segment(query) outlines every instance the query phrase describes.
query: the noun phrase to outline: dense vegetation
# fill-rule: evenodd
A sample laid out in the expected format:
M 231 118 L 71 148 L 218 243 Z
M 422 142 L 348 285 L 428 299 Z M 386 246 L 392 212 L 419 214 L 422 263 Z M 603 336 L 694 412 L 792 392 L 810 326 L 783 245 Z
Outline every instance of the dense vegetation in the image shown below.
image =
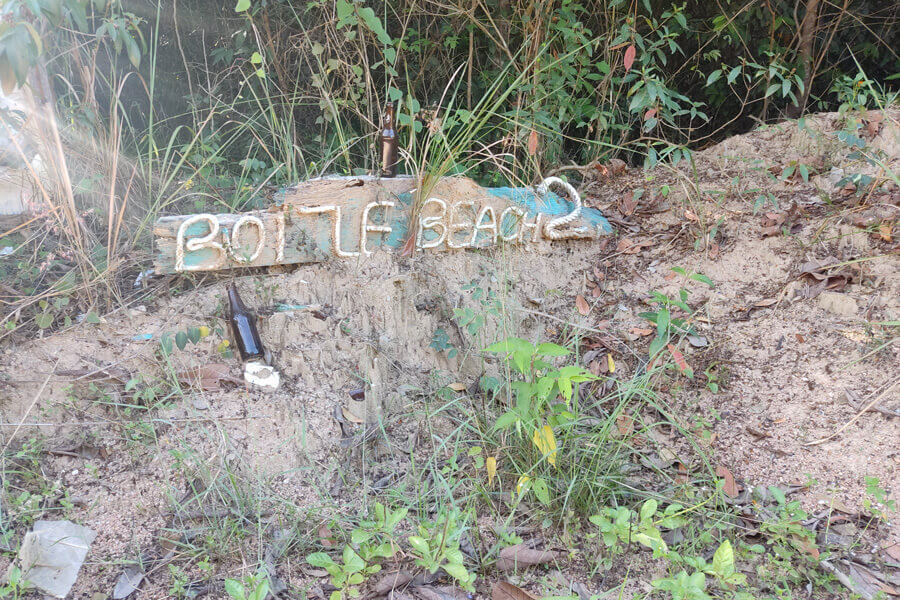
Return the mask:
M 467 172 L 485 184 L 530 181 L 562 165 L 621 157 L 633 164 L 680 160 L 686 152 L 763 122 L 812 111 L 891 104 L 899 70 L 898 5 L 874 0 L 846 0 L 841 5 L 813 0 L 755 0 L 736 2 L 478 0 L 473 3 L 414 0 L 384 2 L 257 0 L 6 0 L 0 34 L 0 78 L 6 91 L 27 83 L 39 103 L 54 107 L 36 127 L 43 165 L 51 171 L 40 192 L 54 206 L 86 282 L 116 263 L 118 249 L 146 248 L 148 225 L 160 212 L 240 208 L 259 202 L 269 188 L 328 172 L 359 173 L 375 168 L 375 142 L 382 108 L 388 100 L 400 101 L 400 124 L 405 172 Z

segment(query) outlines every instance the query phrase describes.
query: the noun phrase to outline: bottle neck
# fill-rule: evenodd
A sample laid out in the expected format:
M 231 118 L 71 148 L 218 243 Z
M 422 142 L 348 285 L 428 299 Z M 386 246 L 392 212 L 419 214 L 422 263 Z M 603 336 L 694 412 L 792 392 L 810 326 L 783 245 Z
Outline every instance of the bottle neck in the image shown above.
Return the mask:
M 228 292 L 229 304 L 232 312 L 245 311 L 246 309 L 240 297 L 234 284 L 232 282 L 228 287 Z

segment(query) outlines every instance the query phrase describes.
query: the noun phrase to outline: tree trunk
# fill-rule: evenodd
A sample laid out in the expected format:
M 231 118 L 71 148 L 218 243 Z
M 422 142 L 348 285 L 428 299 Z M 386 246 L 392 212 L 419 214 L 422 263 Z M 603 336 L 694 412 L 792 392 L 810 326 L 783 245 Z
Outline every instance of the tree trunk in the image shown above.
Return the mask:
M 789 108 L 788 117 L 797 118 L 803 114 L 813 80 L 815 71 L 813 55 L 814 49 L 814 42 L 818 27 L 819 0 L 807 0 L 805 13 L 801 24 L 799 46 L 799 57 L 804 69 L 804 75 L 803 79 L 804 87 L 803 91 L 797 95 L 797 103 Z

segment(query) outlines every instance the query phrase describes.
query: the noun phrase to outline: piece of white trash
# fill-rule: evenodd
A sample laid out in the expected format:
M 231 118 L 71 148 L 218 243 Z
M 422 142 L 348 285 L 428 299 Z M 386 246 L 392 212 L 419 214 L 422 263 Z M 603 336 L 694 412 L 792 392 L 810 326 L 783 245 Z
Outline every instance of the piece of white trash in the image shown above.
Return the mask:
M 48 594 L 58 598 L 65 598 L 75 583 L 90 546 L 97 534 L 92 530 L 68 521 L 47 521 L 41 520 L 34 523 L 33 529 L 24 536 L 18 555 L 22 573 L 22 580 Z
M 280 384 L 280 375 L 276 369 L 260 361 L 250 361 L 246 363 L 244 370 L 244 378 L 248 383 L 273 390 L 276 390 Z

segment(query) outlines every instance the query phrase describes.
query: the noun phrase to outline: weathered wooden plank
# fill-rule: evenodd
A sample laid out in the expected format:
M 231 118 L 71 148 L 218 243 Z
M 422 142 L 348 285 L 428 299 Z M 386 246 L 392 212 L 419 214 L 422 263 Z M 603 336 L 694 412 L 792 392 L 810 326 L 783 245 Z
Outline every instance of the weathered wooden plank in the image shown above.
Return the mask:
M 211 214 L 171 216 L 158 219 L 154 229 L 157 240 L 156 272 L 165 273 L 325 261 L 330 258 L 353 259 L 370 254 L 380 247 L 399 248 L 408 238 L 410 208 L 414 200 L 416 180 L 410 177 L 379 179 L 367 177 L 331 177 L 304 182 L 283 190 L 276 195 L 274 205 L 268 209 L 240 214 Z M 441 251 L 465 248 L 486 248 L 502 243 L 529 243 L 542 240 L 587 239 L 610 233 L 611 229 L 605 218 L 596 209 L 583 209 L 572 215 L 574 204 L 551 192 L 540 194 L 531 188 L 482 188 L 469 179 L 454 177 L 441 179 L 421 207 L 415 245 L 425 251 Z

